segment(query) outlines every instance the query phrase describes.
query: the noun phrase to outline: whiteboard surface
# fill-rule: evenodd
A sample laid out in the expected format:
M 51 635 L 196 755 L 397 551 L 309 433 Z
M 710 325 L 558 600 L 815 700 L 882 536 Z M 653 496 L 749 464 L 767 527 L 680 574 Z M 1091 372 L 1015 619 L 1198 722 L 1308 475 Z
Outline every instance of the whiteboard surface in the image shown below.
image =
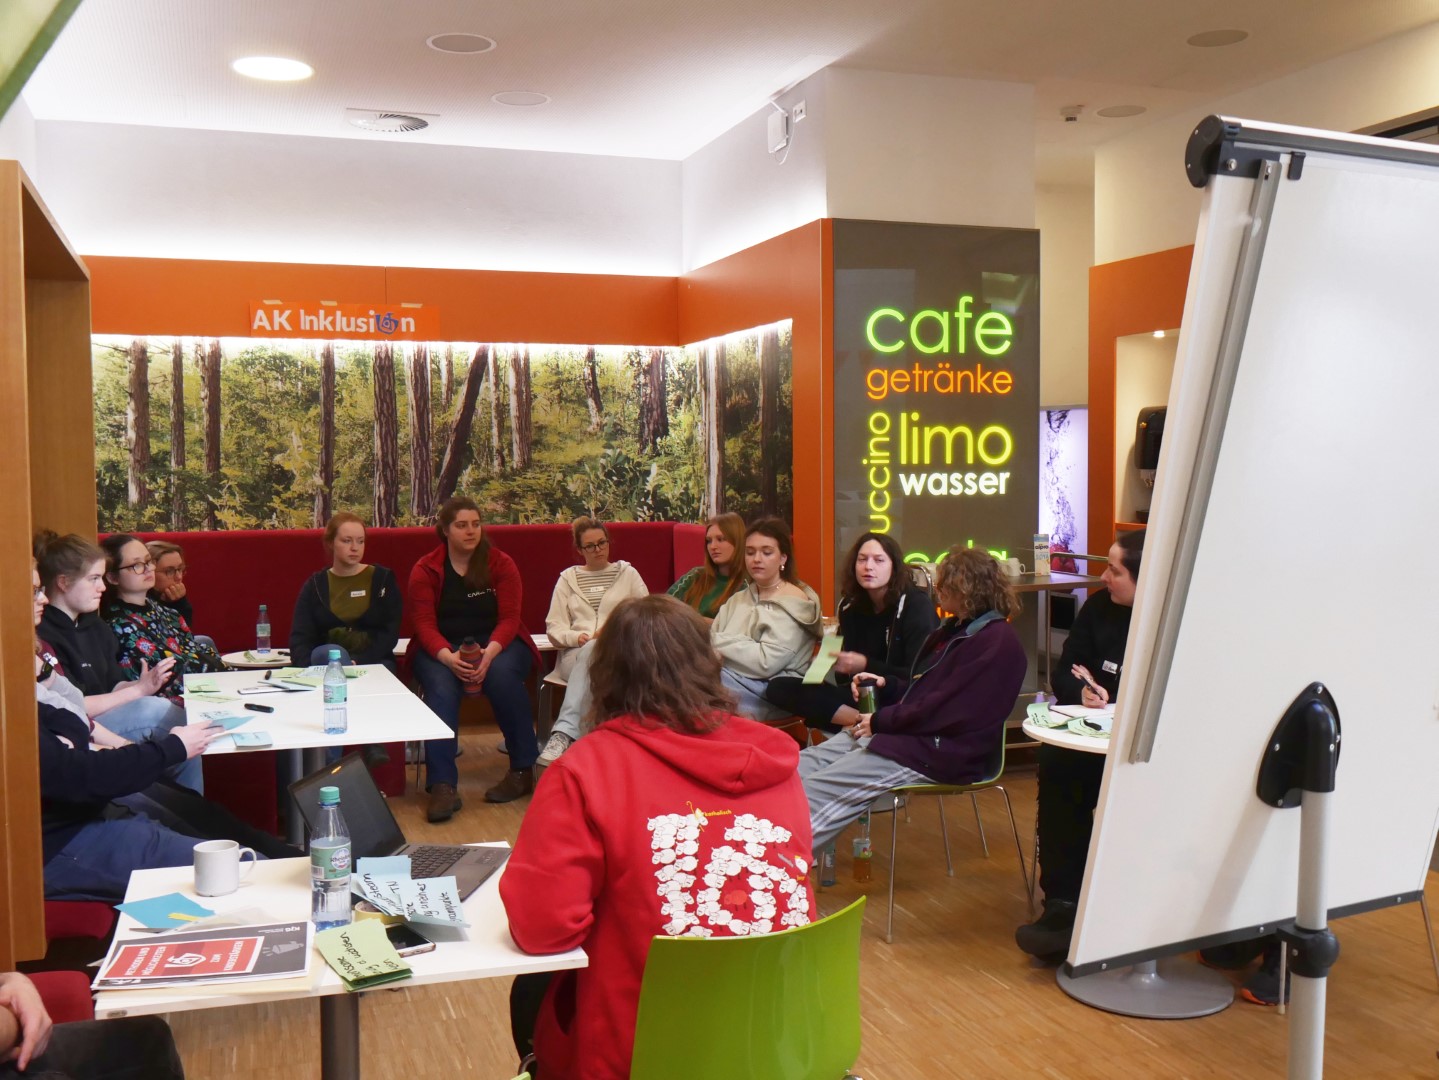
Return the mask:
M 1439 576 L 1428 555 L 1439 532 L 1439 491 L 1432 454 L 1439 414 L 1439 168 L 1308 153 L 1301 180 L 1280 183 L 1153 751 L 1148 763 L 1129 762 L 1236 262 L 1256 181 L 1222 176 L 1206 188 L 1120 699 L 1069 961 L 1078 966 L 1134 954 L 1162 955 L 1170 945 L 1294 917 L 1300 813 L 1262 805 L 1253 791 L 1266 740 L 1289 703 L 1312 681 L 1325 682 L 1337 701 L 1343 730 L 1327 887 L 1332 908 L 1421 889 L 1439 822 Z

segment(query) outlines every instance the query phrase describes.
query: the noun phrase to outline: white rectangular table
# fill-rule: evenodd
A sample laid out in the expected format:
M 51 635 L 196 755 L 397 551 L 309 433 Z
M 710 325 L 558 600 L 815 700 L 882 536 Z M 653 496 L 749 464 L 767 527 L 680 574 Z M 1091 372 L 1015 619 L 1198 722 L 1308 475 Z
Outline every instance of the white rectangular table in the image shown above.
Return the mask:
M 266 685 L 265 671 L 235 671 L 184 676 L 187 688 L 195 680 L 214 684 L 222 695 L 234 697 L 235 701 L 217 702 L 186 695 L 186 723 L 198 723 L 203 712 L 221 710 L 232 714 L 245 712 L 253 718 L 238 730 L 268 732 L 273 750 L 294 752 L 300 759 L 296 765 L 296 775 L 306 775 L 326 765 L 326 752 L 332 747 L 453 738 L 455 733 L 384 665 L 364 665 L 362 676 L 348 680 L 348 731 L 341 735 L 326 735 L 323 730 L 323 704 L 321 688 L 240 696 L 239 688 Z M 220 737 L 204 752 L 208 755 L 251 752 L 236 749 L 232 739 Z M 288 840 L 303 848 L 303 827 L 298 813 L 291 809 Z M 256 712 L 243 709 L 249 703 L 270 707 L 274 712 Z
M 104 990 L 96 994 L 95 1016 L 101 1019 L 319 997 L 321 1012 L 322 1070 L 323 1080 L 351 1080 L 360 1076 L 358 994 L 346 992 L 342 982 L 315 950 L 308 975 L 300 978 L 139 990 Z M 587 957 L 580 949 L 548 956 L 530 956 L 520 951 L 509 935 L 507 918 L 498 891 L 502 868 L 463 903 L 470 929 L 421 926 L 420 931 L 438 944 L 434 951 L 405 958 L 413 970 L 412 978 L 388 987 L 431 984 L 587 967 Z M 259 862 L 237 892 L 221 897 L 201 897 L 194 894 L 192 866 L 133 872 L 126 896 L 127 901 L 178 892 L 219 913 L 257 907 L 277 920 L 308 920 L 310 899 L 309 861 L 301 858 Z M 156 935 L 132 933 L 139 923 L 121 912 L 115 937 L 153 939 Z

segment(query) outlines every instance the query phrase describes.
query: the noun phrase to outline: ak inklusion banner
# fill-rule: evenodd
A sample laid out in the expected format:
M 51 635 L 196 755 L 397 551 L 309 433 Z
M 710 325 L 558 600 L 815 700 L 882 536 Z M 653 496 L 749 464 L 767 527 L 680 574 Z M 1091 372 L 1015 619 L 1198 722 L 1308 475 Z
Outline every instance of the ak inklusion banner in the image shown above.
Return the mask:
M 990 550 L 1000 557 L 1018 556 L 1028 568 L 1038 505 L 1039 235 L 1029 230 L 836 220 L 833 229 L 834 290 L 836 557 L 840 561 L 856 537 L 866 531 L 889 533 L 902 545 L 910 561 L 935 561 L 955 542 Z

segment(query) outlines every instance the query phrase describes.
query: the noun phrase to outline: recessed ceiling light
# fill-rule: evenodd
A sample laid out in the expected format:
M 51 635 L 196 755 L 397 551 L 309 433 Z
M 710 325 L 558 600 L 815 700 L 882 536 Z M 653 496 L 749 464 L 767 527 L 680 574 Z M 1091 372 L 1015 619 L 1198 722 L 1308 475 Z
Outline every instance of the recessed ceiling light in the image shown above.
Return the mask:
M 303 62 L 287 58 L 257 56 L 237 59 L 232 64 L 232 69 L 238 73 L 253 78 L 270 81 L 296 81 L 306 79 L 313 75 L 313 67 Z
M 1162 339 L 1166 337 L 1166 332 L 1162 329 L 1153 332 L 1153 337 L 1157 339 Z
M 531 107 L 547 104 L 551 100 L 549 96 L 541 93 L 525 91 L 509 91 L 494 94 L 491 100 L 498 104 L 515 107 Z
M 1125 118 L 1139 115 L 1147 111 L 1147 107 L 1139 105 L 1117 105 L 1098 109 L 1096 115 L 1107 118 Z
M 454 54 L 480 54 L 493 50 L 497 44 L 493 39 L 479 34 L 464 32 L 435 34 L 426 39 L 426 44 L 434 50 Z
M 1187 44 L 1194 47 L 1205 48 L 1221 47 L 1236 44 L 1245 40 L 1249 37 L 1249 32 L 1238 29 L 1220 29 L 1195 34 L 1187 39 Z

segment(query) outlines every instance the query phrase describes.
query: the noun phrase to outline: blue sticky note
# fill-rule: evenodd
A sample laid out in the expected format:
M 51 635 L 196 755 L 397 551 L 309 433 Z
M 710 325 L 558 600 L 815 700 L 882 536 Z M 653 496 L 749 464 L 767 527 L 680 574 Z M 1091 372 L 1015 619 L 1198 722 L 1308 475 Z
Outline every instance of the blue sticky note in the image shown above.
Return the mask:
M 406 855 L 362 858 L 357 861 L 356 872 L 362 874 L 369 874 L 386 877 L 410 877 L 412 872 L 411 857 Z
M 166 929 L 185 926 L 198 919 L 214 915 L 212 911 L 177 892 L 156 897 L 116 905 L 117 910 L 129 915 L 145 927 L 155 929 Z
M 262 749 L 272 746 L 271 736 L 266 732 L 237 732 L 230 734 L 234 746 L 238 749 Z

